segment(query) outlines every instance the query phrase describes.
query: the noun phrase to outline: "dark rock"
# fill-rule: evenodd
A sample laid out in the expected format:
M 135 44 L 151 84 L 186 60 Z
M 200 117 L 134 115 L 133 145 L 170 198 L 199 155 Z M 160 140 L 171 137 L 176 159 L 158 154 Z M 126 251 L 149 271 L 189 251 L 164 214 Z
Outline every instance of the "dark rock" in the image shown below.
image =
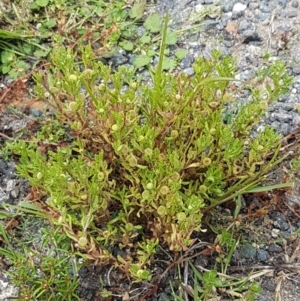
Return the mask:
M 124 64 L 128 62 L 129 61 L 128 57 L 124 55 L 119 53 L 120 54 L 118 54 L 113 57 L 112 57 L 111 61 L 112 67 L 116 67 Z
M 254 259 L 256 255 L 257 250 L 255 250 L 257 249 L 250 244 L 251 243 L 248 243 L 244 244 L 241 248 L 241 256 L 247 259 Z
M 282 251 L 282 247 L 281 247 L 275 243 L 271 243 L 273 244 L 270 244 L 268 250 L 271 252 L 278 253 Z
M 257 14 L 256 18 L 260 21 L 264 21 L 268 19 L 270 17 L 270 13 L 259 12 L 259 14 Z
M 293 0 L 291 4 L 292 7 L 294 8 L 298 8 L 299 6 L 299 2 L 297 0 Z
M 268 279 L 264 282 L 263 282 L 261 286 L 266 290 L 272 292 L 274 292 L 276 288 L 276 285 L 272 279 Z
M 298 64 L 294 66 L 293 65 L 292 70 L 295 75 L 299 75 L 300 73 L 300 64 Z
M 7 203 L 9 199 L 9 197 L 5 192 L 0 189 L 0 204 L 3 203 Z
M 215 28 L 216 28 L 216 27 L 219 23 L 219 21 L 213 20 L 206 20 L 203 22 L 202 29 L 203 30 L 211 30 Z
M 180 64 L 180 67 L 183 69 L 190 68 L 194 62 L 194 56 L 190 54 L 187 54 L 183 59 Z
M 259 7 L 261 12 L 265 13 L 269 13 L 270 11 L 270 5 L 269 7 L 268 3 L 264 2 L 262 3 L 261 3 L 260 7 Z
M 251 28 L 252 27 L 252 23 L 248 20 L 242 20 L 239 24 L 239 31 L 243 31 Z
M 284 8 L 286 7 L 287 1 L 288 0 L 279 0 L 278 3 L 278 4 Z
M 191 67 L 192 68 L 187 68 L 183 70 L 183 72 L 190 76 L 194 75 L 195 73 L 194 69 Z
M 40 110 L 33 108 L 30 110 L 30 113 L 35 117 L 41 117 L 42 116 L 42 112 Z
M 280 16 L 283 18 L 292 18 L 297 17 L 298 13 L 297 11 L 293 10 L 294 11 L 289 11 L 287 12 L 283 11 Z
M 284 214 L 278 211 L 274 211 L 270 214 L 270 218 L 274 220 L 279 220 L 286 221 L 286 218 Z
M 229 0 L 225 0 L 225 2 L 224 0 L 222 4 L 223 12 L 226 13 L 231 12 L 233 8 L 234 4 L 233 1 Z
M 258 250 L 256 254 L 256 256 L 257 260 L 265 262 L 269 257 L 269 255 L 267 251 L 263 250 Z
M 243 42 L 244 44 L 248 44 L 252 42 L 262 42 L 263 39 L 258 35 L 259 34 L 255 32 L 245 31 L 243 35 L 244 37 L 245 35 L 245 38 Z

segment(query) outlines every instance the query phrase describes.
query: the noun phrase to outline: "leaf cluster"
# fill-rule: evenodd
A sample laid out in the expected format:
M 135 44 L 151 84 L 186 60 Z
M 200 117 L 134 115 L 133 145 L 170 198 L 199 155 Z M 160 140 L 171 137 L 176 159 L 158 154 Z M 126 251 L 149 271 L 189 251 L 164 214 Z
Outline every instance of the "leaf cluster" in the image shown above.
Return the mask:
M 252 100 L 243 105 L 229 123 L 224 121 L 224 113 L 229 102 L 236 101 L 230 90 L 229 81 L 233 80 L 236 71 L 234 60 L 228 56 L 222 57 L 218 51 L 213 51 L 211 59 L 199 58 L 194 65 L 195 74 L 192 78 L 183 73 L 175 75 L 162 73 L 163 55 L 166 39 L 167 29 L 165 25 L 159 64 L 153 77 L 153 85 L 142 83 L 140 78 L 135 76 L 133 68 L 121 67 L 114 72 L 107 66 L 95 60 L 92 49 L 88 46 L 81 49 L 83 65 L 75 64 L 77 54 L 62 46 L 52 53 L 52 65 L 47 72 L 35 74 L 37 96 L 46 100 L 56 117 L 48 120 L 36 138 L 38 143 L 17 142 L 8 146 L 19 158 L 18 172 L 48 197 L 46 204 L 57 214 L 48 215 L 53 224 L 61 226 L 77 247 L 89 258 L 100 261 L 111 259 L 132 276 L 139 280 L 150 279 L 145 267 L 150 263 L 158 243 L 165 244 L 173 251 L 184 250 L 193 243 L 191 233 L 201 230 L 202 215 L 210 208 L 245 193 L 259 183 L 263 182 L 265 174 L 282 159 L 277 158 L 280 136 L 269 127 L 255 136 L 250 133 L 264 115 L 268 104 L 286 90 L 291 80 L 286 74 L 282 63 L 277 62 L 269 68 L 267 74 L 273 84 L 270 92 L 260 97 L 262 91 L 252 86 Z M 113 248 L 131 250 L 131 254 L 113 256 Z M 267 155 L 273 152 L 273 156 L 267 160 Z

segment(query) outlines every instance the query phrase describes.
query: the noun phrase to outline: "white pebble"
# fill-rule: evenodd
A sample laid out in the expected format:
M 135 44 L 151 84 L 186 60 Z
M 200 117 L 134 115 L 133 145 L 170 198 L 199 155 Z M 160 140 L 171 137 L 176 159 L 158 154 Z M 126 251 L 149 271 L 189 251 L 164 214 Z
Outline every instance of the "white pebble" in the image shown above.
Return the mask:
M 243 11 L 247 8 L 247 5 L 240 3 L 236 3 L 234 6 L 232 11 L 235 13 L 239 13 Z

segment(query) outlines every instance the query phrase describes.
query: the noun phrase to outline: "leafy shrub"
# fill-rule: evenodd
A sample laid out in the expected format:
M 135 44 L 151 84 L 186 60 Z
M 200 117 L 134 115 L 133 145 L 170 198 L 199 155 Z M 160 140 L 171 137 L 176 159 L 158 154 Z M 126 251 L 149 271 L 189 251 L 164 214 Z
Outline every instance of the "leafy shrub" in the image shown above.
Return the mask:
M 199 58 L 194 65 L 195 77 L 190 77 L 183 73 L 175 74 L 162 74 L 162 55 L 151 83 L 145 84 L 134 74 L 134 70 L 127 67 L 121 67 L 115 72 L 95 59 L 90 46 L 82 49 L 83 66 L 75 64 L 76 54 L 65 48 L 58 48 L 52 55 L 53 64 L 47 72 L 35 74 L 37 95 L 48 102 L 55 114 L 55 118 L 47 120 L 36 137 L 36 143 L 18 142 L 8 145 L 14 153 L 20 156 L 19 173 L 48 197 L 46 204 L 57 213 L 48 216 L 52 223 L 61 226 L 87 258 L 99 261 L 112 260 L 137 280 L 150 279 L 150 275 L 146 268 L 159 243 L 164 244 L 174 251 L 184 250 L 193 243 L 191 232 L 201 231 L 201 220 L 203 213 L 215 206 L 245 193 L 263 181 L 266 173 L 281 160 L 277 158 L 280 137 L 269 127 L 255 135 L 251 134 L 254 127 L 264 116 L 268 104 L 285 92 L 292 79 L 287 76 L 283 63 L 277 62 L 262 73 L 272 84 L 267 85 L 263 91 L 251 86 L 252 97 L 249 102 L 241 106 L 238 112 L 230 118 L 230 122 L 224 122 L 224 113 L 228 104 L 237 101 L 230 89 L 229 82 L 234 78 L 236 71 L 234 60 L 228 56 L 222 57 L 218 51 L 213 51 L 211 59 Z M 115 255 L 115 248 L 130 250 L 126 255 Z M 161 55 L 165 48 L 166 26 L 161 51 Z M 266 161 L 266 155 L 274 151 L 274 155 Z

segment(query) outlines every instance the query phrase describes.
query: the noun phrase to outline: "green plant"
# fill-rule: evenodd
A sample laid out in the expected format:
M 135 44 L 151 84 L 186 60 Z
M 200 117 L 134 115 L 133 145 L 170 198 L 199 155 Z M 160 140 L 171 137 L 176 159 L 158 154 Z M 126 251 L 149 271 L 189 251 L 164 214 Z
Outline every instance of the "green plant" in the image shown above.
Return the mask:
M 0 66 L 2 74 L 8 74 L 10 78 L 15 79 L 20 76 L 24 75 L 30 68 L 30 64 L 28 64 L 27 60 L 31 55 L 35 55 L 38 58 L 40 58 L 48 55 L 50 50 L 42 46 L 38 45 L 37 40 L 30 35 L 21 34 L 16 32 L 10 32 L 1 28 L 0 33 L 0 51 L 1 61 Z
M 165 244 L 173 251 L 184 250 L 194 242 L 190 234 L 201 230 L 201 216 L 214 207 L 249 191 L 264 182 L 266 173 L 285 158 L 278 158 L 280 136 L 269 127 L 255 136 L 250 133 L 264 115 L 267 105 L 287 90 L 292 78 L 287 76 L 283 63 L 277 62 L 266 70 L 263 75 L 272 79 L 273 87 L 266 86 L 267 93 L 251 86 L 253 99 L 241 107 L 230 123 L 225 123 L 223 119 L 226 104 L 235 100 L 228 87 L 229 81 L 233 80 L 235 73 L 234 61 L 228 56 L 221 58 L 219 51 L 214 51 L 210 60 L 199 58 L 194 66 L 195 76 L 191 78 L 182 73 L 175 75 L 162 73 L 167 34 L 167 21 L 165 21 L 158 65 L 153 75 L 153 87 L 144 84 L 134 74 L 134 69 L 121 67 L 113 74 L 110 68 L 95 60 L 90 46 L 81 48 L 83 66 L 75 64 L 77 54 L 68 49 L 61 47 L 52 53 L 52 65 L 47 73 L 35 73 L 36 95 L 47 100 L 55 112 L 55 120 L 47 120 L 47 125 L 61 123 L 62 133 L 42 131 L 43 141 L 29 143 L 18 141 L 6 145 L 12 152 L 20 157 L 18 173 L 48 197 L 47 203 L 57 214 L 49 217 L 52 223 L 61 228 L 75 243 L 78 249 L 88 258 L 100 261 L 110 260 L 138 280 L 149 279 L 150 275 L 146 267 L 151 260 L 157 243 Z M 112 254 L 112 246 L 133 250 L 122 257 L 115 258 Z
M 232 257 L 238 243 L 234 238 L 232 233 L 230 233 L 223 229 L 216 239 L 215 244 L 218 248 L 218 255 L 216 259 L 214 269 L 208 270 L 200 266 L 195 266 L 189 262 L 189 265 L 193 272 L 193 284 L 192 286 L 185 283 L 178 277 L 177 282 L 178 289 L 175 293 L 174 285 L 170 282 L 173 300 L 180 301 L 188 300 L 183 295 L 189 296 L 193 300 L 210 300 L 221 296 L 225 298 L 230 298 L 230 300 L 237 300 L 254 301 L 257 296 L 257 294 L 261 292 L 260 286 L 254 281 L 252 281 L 255 276 L 255 274 L 240 278 L 233 277 L 227 275 L 227 269 Z M 169 299 L 164 295 L 164 301 L 169 301 Z
M 10 13 L 4 13 L 0 16 L 2 22 L 6 25 L 6 29 L 0 29 L 0 48 L 2 51 L 0 67 L 1 74 L 7 74 L 13 79 L 18 77 L 24 75 L 27 70 L 31 69 L 29 62 L 34 66 L 40 63 L 42 59 L 47 58 L 52 48 L 52 43 L 63 45 L 68 45 L 74 48 L 78 44 L 82 45 L 88 43 L 92 45 L 97 57 L 110 57 L 115 53 L 118 42 L 123 32 L 129 31 L 134 21 L 127 21 L 128 13 L 125 7 L 125 1 L 116 0 L 107 2 L 102 0 L 90 1 L 43 0 L 29 1 L 25 0 L 18 3 L 12 3 Z M 80 53 L 78 52 L 79 61 L 80 59 Z
M 28 71 L 30 67 L 30 65 L 24 61 L 17 58 L 15 54 L 9 51 L 2 51 L 1 54 L 1 61 L 2 65 L 1 68 L 2 74 L 7 74 L 11 77 L 9 78 L 15 79 L 20 76 L 24 75 L 26 71 Z
M 0 255 L 7 263 L 11 267 L 5 272 L 10 278 L 11 283 L 20 290 L 17 297 L 13 300 L 45 300 L 68 301 L 79 300 L 76 294 L 76 290 L 78 283 L 76 276 L 78 269 L 76 262 L 75 253 L 70 242 L 68 237 L 60 232 L 59 227 L 54 231 L 50 228 L 42 228 L 42 237 L 38 238 L 41 250 L 36 247 L 37 243 L 33 243 L 36 238 L 27 237 L 25 241 L 21 241 L 14 237 L 9 238 L 2 224 L 0 224 L 0 237 L 6 246 L 0 248 Z M 13 246 L 11 241 L 14 241 Z

